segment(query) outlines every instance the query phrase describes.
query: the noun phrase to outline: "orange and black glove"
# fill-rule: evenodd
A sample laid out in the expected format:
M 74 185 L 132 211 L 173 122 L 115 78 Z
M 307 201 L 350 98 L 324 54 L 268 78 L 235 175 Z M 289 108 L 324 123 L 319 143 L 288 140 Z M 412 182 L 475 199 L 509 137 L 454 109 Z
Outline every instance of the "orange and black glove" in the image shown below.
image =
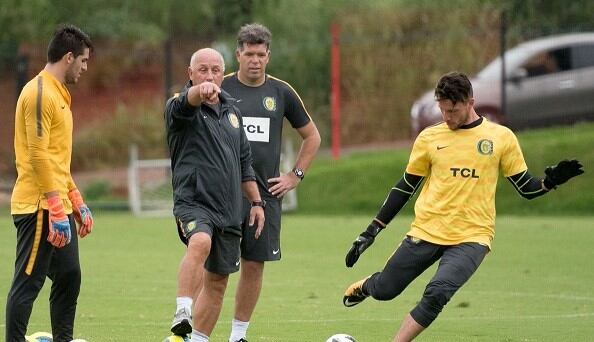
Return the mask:
M 63 247 L 71 241 L 71 232 L 69 220 L 64 211 L 62 200 L 57 193 L 47 197 L 48 208 L 49 216 L 48 214 L 49 222 L 49 233 L 47 239 L 49 243 L 58 248 Z
M 94 221 L 90 210 L 84 202 L 81 194 L 78 189 L 75 188 L 68 193 L 68 196 L 72 204 L 73 208 L 73 212 L 75 219 L 79 226 L 78 232 L 80 237 L 83 238 L 92 232 L 93 225 Z

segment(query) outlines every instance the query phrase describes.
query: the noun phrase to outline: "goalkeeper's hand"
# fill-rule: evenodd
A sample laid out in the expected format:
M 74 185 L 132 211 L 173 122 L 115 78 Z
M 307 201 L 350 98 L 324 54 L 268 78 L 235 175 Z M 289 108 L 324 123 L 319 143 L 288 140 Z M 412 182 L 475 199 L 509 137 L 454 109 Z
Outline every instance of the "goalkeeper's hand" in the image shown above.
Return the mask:
M 545 178 L 543 182 L 547 189 L 553 189 L 557 186 L 562 184 L 566 182 L 570 179 L 585 172 L 582 169 L 583 165 L 579 161 L 575 160 L 562 160 L 555 166 L 550 166 L 545 169 Z
M 68 196 L 71 202 L 73 207 L 73 211 L 75 219 L 79 226 L 78 232 L 80 237 L 83 238 L 91 233 L 93 226 L 94 220 L 91 212 L 87 205 L 84 202 L 80 193 L 78 189 L 74 189 L 69 191 Z
M 48 214 L 49 224 L 49 233 L 47 239 L 49 243 L 58 248 L 62 248 L 71 241 L 71 229 L 69 220 L 65 213 L 61 198 L 58 193 L 53 193 L 47 197 L 48 208 L 49 216 Z
M 348 252 L 346 256 L 345 261 L 347 267 L 352 267 L 356 263 L 360 256 L 368 247 L 372 245 L 377 235 L 381 230 L 385 228 L 377 220 L 373 220 L 367 228 L 367 229 L 360 234 L 354 241 L 352 246 Z

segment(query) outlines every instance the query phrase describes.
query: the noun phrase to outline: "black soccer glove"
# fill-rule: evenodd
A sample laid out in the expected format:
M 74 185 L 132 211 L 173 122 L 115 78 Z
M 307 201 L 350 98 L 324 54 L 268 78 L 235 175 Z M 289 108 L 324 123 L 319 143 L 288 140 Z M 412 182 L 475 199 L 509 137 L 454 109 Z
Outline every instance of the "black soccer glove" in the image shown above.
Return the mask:
M 559 162 L 556 166 L 550 166 L 545 169 L 545 178 L 543 182 L 545 187 L 550 190 L 568 181 L 568 180 L 585 172 L 582 170 L 583 165 L 579 161 L 575 160 L 563 160 Z
M 352 267 L 356 263 L 360 256 L 367 248 L 373 244 L 375 238 L 384 227 L 377 221 L 373 220 L 369 225 L 366 230 L 361 233 L 354 241 L 352 246 L 348 252 L 346 256 L 345 261 L 347 267 Z

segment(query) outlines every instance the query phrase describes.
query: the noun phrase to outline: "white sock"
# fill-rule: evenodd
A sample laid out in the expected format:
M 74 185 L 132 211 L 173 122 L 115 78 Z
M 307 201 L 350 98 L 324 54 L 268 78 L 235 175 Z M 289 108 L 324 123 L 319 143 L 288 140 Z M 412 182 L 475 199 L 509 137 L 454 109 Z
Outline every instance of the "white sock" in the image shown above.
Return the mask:
M 206 335 L 202 333 L 197 330 L 193 329 L 191 336 L 191 342 L 209 342 L 209 337 Z
M 192 307 L 193 301 L 191 297 L 176 297 L 176 302 L 177 306 L 176 308 L 176 312 L 180 310 L 182 308 L 186 308 L 188 311 L 189 309 L 190 316 L 192 313 Z
M 246 337 L 246 333 L 249 325 L 249 322 L 244 322 L 233 318 L 232 323 L 232 329 L 231 334 L 229 340 L 229 342 L 235 342 L 241 339 Z

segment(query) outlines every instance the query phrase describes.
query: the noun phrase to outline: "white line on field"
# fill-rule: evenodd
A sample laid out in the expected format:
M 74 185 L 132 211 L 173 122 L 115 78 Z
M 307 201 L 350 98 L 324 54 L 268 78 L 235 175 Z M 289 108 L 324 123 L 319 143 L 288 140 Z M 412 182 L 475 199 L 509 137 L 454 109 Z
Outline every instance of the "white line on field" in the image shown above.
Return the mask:
M 496 291 L 471 291 L 478 294 L 499 295 L 517 297 L 538 297 L 556 299 L 572 300 L 581 301 L 594 301 L 594 297 L 584 296 L 578 296 L 571 294 L 546 294 L 526 292 L 518 292 Z
M 517 316 L 509 315 L 488 316 L 454 317 L 440 317 L 439 320 L 457 321 L 472 320 L 523 320 L 546 319 L 552 319 L 563 318 L 568 319 L 575 318 L 594 317 L 594 312 L 588 313 L 577 313 L 563 314 L 541 315 L 521 315 Z M 263 323 L 283 324 L 298 323 L 314 323 L 319 324 L 339 322 L 400 322 L 400 318 L 381 318 L 349 318 L 327 319 L 299 319 L 277 320 L 263 320 Z M 81 323 L 79 318 L 79 324 L 87 326 L 119 326 L 123 327 L 132 326 L 149 326 L 162 325 L 168 322 L 154 320 L 150 321 L 144 319 L 139 322 L 131 322 L 127 324 L 119 322 L 98 322 L 96 316 L 93 322 L 87 322 Z M 229 324 L 232 321 L 224 320 L 217 323 Z M 5 327 L 5 324 L 0 324 L 0 327 Z

